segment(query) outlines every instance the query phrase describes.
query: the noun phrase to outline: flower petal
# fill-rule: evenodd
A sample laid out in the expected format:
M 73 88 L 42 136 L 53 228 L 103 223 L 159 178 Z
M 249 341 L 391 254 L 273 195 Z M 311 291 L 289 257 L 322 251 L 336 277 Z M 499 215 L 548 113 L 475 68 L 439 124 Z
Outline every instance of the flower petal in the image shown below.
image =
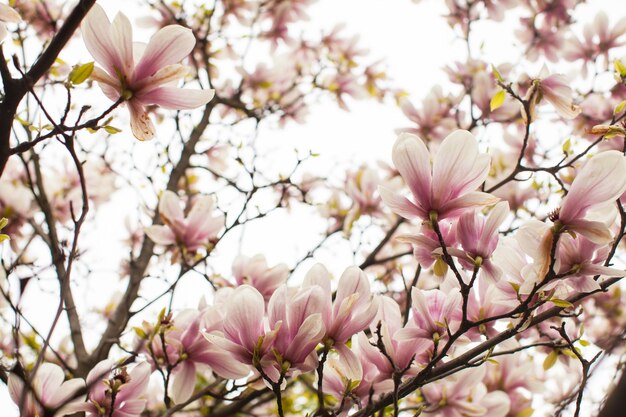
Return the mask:
M 424 219 L 428 218 L 428 213 L 407 199 L 396 192 L 383 186 L 379 186 L 378 191 L 385 205 L 393 212 L 405 218 L 410 219 L 417 217 Z
M 161 87 L 152 90 L 145 94 L 141 94 L 138 98 L 145 104 L 155 104 L 167 109 L 176 110 L 193 109 L 204 105 L 213 99 L 216 90 L 185 89 L 173 87 Z
M 426 210 L 430 207 L 431 199 L 431 173 L 430 154 L 424 142 L 418 137 L 407 133 L 402 133 L 398 138 L 393 146 L 392 159 L 394 164 L 411 190 L 417 204 L 419 206 Z
M 162 68 L 168 65 L 178 63 L 192 51 L 196 42 L 195 38 L 191 30 L 178 25 L 170 25 L 159 30 L 156 34 L 152 36 L 147 46 L 141 59 L 135 69 L 133 81 L 138 81 L 154 74 Z
M 99 64 L 103 66 L 108 73 L 112 75 L 116 74 L 116 68 L 122 70 L 122 66 L 111 35 L 111 24 L 103 8 L 96 3 L 89 12 L 81 24 L 81 28 L 85 45 L 89 52 Z

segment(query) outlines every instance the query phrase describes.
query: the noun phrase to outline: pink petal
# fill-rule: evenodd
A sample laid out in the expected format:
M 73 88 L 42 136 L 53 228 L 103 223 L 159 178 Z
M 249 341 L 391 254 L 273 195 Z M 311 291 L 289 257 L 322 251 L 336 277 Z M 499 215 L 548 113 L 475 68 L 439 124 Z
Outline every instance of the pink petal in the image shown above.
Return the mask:
M 579 219 L 577 220 L 573 220 L 568 223 L 568 230 L 576 232 L 582 235 L 591 241 L 599 245 L 605 245 L 611 242 L 612 236 L 607 226 L 602 222 Z
M 185 360 L 175 368 L 172 374 L 172 379 L 169 391 L 169 395 L 175 403 L 179 404 L 189 399 L 193 393 L 196 380 L 196 368 L 193 362 L 189 360 Z
M 155 135 L 156 130 L 142 104 L 132 100 L 128 102 L 131 119 L 131 129 L 135 138 L 143 141 L 152 139 Z
M 498 202 L 499 198 L 487 193 L 475 191 L 476 192 L 470 192 L 462 196 L 449 201 L 439 209 L 439 219 L 446 218 L 453 218 L 458 216 L 468 209 L 492 205 Z
M 467 191 L 474 191 L 486 179 L 489 169 L 489 158 L 485 155 L 478 155 L 478 145 L 474 137 L 470 132 L 462 130 L 456 130 L 445 138 L 438 150 L 433 162 L 433 177 L 432 181 L 433 205 L 438 207 L 447 203 L 450 199 L 454 198 Z
M 582 168 L 574 180 L 568 194 L 563 200 L 559 214 L 559 218 L 563 223 L 568 224 L 575 219 L 583 217 L 590 208 L 602 205 L 615 200 L 626 190 L 626 160 L 620 151 L 605 151 L 591 158 Z
M 116 68 L 121 71 L 123 67 L 115 47 L 111 34 L 111 24 L 104 10 L 96 2 L 81 24 L 81 28 L 85 45 L 89 52 L 99 64 L 103 66 L 110 75 L 116 74 Z
M 12 8 L 6 5 L 2 4 L 0 4 L 0 21 L 5 22 L 14 23 L 18 23 L 22 21 L 22 20 L 18 12 Z
M 161 245 L 171 245 L 176 243 L 176 237 L 170 228 L 166 226 L 158 225 L 147 227 L 144 231 L 147 236 L 155 243 Z
M 171 87 L 160 87 L 139 96 L 142 102 L 146 104 L 155 104 L 167 109 L 175 110 L 192 109 L 202 106 L 211 101 L 215 94 L 215 90 L 186 89 Z
M 410 219 L 417 217 L 424 219 L 428 218 L 428 213 L 423 210 L 407 199 L 396 192 L 383 186 L 378 186 L 379 193 L 385 205 L 393 212 L 405 218 Z
M 133 49 L 132 30 L 131 24 L 127 17 L 123 13 L 118 13 L 111 24 L 110 32 L 113 45 L 116 49 L 116 54 L 119 58 L 118 59 L 121 66 L 119 69 L 124 76 L 129 77 L 134 67 Z
M 170 25 L 159 30 L 156 34 L 152 36 L 147 46 L 141 59 L 135 69 L 133 81 L 138 81 L 154 74 L 162 68 L 168 65 L 178 63 L 192 51 L 196 42 L 195 38 L 191 30 L 178 25 Z
M 43 363 L 39 368 L 33 378 L 33 387 L 36 393 L 40 396 L 42 401 L 46 406 L 51 405 L 50 400 L 54 394 L 59 389 L 65 378 L 63 370 L 57 365 L 50 363 Z
M 240 344 L 250 351 L 253 351 L 259 338 L 263 332 L 263 321 L 265 314 L 265 303 L 261 294 L 254 288 L 248 285 L 244 285 L 237 288 L 231 296 L 231 303 L 226 306 L 226 316 L 229 319 L 224 322 L 224 331 L 230 340 Z
M 418 205 L 425 210 L 429 208 L 431 204 L 431 176 L 430 153 L 423 142 L 419 137 L 409 134 L 404 133 L 399 136 L 393 147 L 392 158 L 394 164 L 409 187 Z
M 166 190 L 161 197 L 159 204 L 159 214 L 169 223 L 181 221 L 185 218 L 182 208 L 181 210 L 180 200 L 177 194 L 171 191 Z

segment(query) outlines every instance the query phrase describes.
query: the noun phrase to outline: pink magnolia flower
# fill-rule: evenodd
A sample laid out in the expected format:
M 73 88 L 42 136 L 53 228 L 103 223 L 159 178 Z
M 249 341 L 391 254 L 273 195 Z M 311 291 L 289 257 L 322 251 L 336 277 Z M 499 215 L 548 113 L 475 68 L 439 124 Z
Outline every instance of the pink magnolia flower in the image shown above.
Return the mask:
M 279 286 L 285 283 L 289 275 L 289 269 L 286 264 L 281 263 L 271 268 L 268 267 L 265 257 L 262 255 L 256 255 L 250 258 L 246 256 L 240 255 L 234 261 L 232 267 L 233 275 L 238 285 L 248 284 L 257 289 L 262 295 L 265 300 L 269 301 L 270 297 Z
M 156 354 L 160 353 L 164 343 L 167 349 L 167 357 L 160 355 L 168 364 L 173 366 L 169 388 L 169 396 L 177 403 L 184 402 L 192 396 L 196 382 L 196 373 L 200 371 L 212 371 L 227 379 L 236 379 L 249 375 L 249 367 L 231 359 L 230 353 L 212 344 L 202 335 L 201 331 L 210 332 L 216 329 L 221 330 L 221 318 L 218 313 L 213 310 L 204 312 L 193 309 L 189 309 L 181 312 L 172 320 L 170 330 L 166 331 L 164 337 L 164 342 L 158 336 L 153 338 L 152 351 Z
M 532 365 L 532 361 L 525 355 L 520 352 L 513 354 L 500 356 L 496 362 L 489 362 L 486 364 L 487 368 L 483 382 L 489 391 L 496 391 L 500 390 L 508 395 L 510 400 L 511 406 L 508 416 L 516 416 L 523 411 L 531 408 L 532 402 L 532 393 L 540 392 L 543 388 L 535 376 L 536 371 Z M 500 346 L 504 349 L 514 349 L 520 347 L 519 343 L 515 341 L 511 341 Z
M 583 76 L 587 77 L 588 67 L 593 64 L 599 55 L 603 56 L 605 64 L 609 65 L 609 50 L 623 45 L 625 41 L 621 40 L 626 32 L 626 18 L 620 19 L 613 28 L 609 28 L 609 19 L 606 13 L 601 10 L 595 17 L 592 23 L 586 24 L 583 29 L 583 39 L 573 37 L 569 39 L 564 52 L 564 58 L 570 61 L 575 61 L 581 59 L 583 62 Z
M 428 407 L 423 411 L 427 416 L 450 417 L 460 417 L 467 416 L 478 417 L 482 416 L 489 417 L 507 417 L 510 407 L 510 399 L 503 391 L 488 392 L 482 381 L 486 367 L 480 367 L 463 370 L 451 377 L 435 383 L 425 385 L 422 389 L 422 394 Z
M 487 217 L 480 216 L 477 211 L 464 213 L 459 219 L 456 226 L 456 236 L 461 244 L 462 250 L 455 248 L 447 249 L 452 256 L 457 256 L 462 264 L 470 270 L 475 266 L 480 266 L 481 270 L 481 275 L 494 283 L 500 278 L 502 271 L 492 262 L 491 257 L 498 244 L 499 237 L 498 228 L 506 218 L 509 212 L 508 202 L 500 202 L 490 211 Z
M 322 316 L 325 295 L 321 287 L 317 285 L 296 289 L 283 285 L 272 296 L 268 305 L 268 315 L 270 328 L 277 329 L 277 334 L 273 344 L 273 361 L 269 360 L 265 371 L 274 382 L 278 381 L 281 371 L 291 371 L 295 369 L 306 372 L 315 369 L 317 362 L 317 357 L 314 349 L 323 339 L 326 331 Z
M 574 290 L 578 292 L 588 292 L 599 290 L 600 286 L 592 277 L 596 275 L 604 275 L 617 277 L 626 276 L 626 271 L 608 267 L 603 265 L 610 251 L 610 247 L 606 245 L 597 245 L 580 234 L 575 237 L 565 234 L 560 238 L 556 257 L 555 270 L 558 275 L 562 275 L 567 274 L 567 284 Z
M 159 213 L 165 225 L 156 225 L 146 228 L 145 232 L 155 243 L 163 245 L 180 245 L 189 251 L 194 252 L 203 247 L 208 245 L 217 238 L 219 232 L 224 226 L 224 214 L 213 215 L 213 199 L 209 196 L 201 196 L 197 198 L 187 216 L 180 207 L 180 200 L 176 194 L 170 191 L 165 191 L 159 203 Z
M 382 393 L 391 391 L 394 383 L 390 377 L 394 370 L 388 359 L 375 347 L 371 345 L 369 339 L 362 331 L 352 340 L 352 349 L 358 360 L 355 367 L 351 366 L 339 357 L 331 357 L 325 364 L 323 384 L 324 392 L 333 396 L 339 401 L 344 401 L 344 408 L 337 411 L 340 413 L 350 408 L 351 404 L 356 403 L 360 408 L 366 406 L 371 398 L 375 400 Z
M 159 30 L 145 47 L 140 49 L 133 43 L 131 24 L 126 16 L 119 12 L 112 24 L 101 7 L 96 3 L 84 20 L 81 26 L 86 47 L 94 58 L 104 69 L 94 68 L 92 78 L 97 81 L 107 97 L 114 101 L 121 99 L 127 103 L 130 111 L 132 132 L 137 139 L 144 140 L 151 139 L 155 134 L 155 128 L 144 107 L 153 104 L 169 109 L 192 109 L 205 104 L 213 98 L 215 90 L 180 89 L 169 85 L 187 74 L 187 67 L 177 64 L 192 51 L 195 45 L 195 38 L 191 30 L 178 25 L 170 25 Z M 139 55 L 139 60 L 135 65 L 135 59 Z
M 544 66 L 538 78 L 533 80 L 531 88 L 529 88 L 526 95 L 526 99 L 530 99 L 534 93 L 534 97 L 530 104 L 531 121 L 535 119 L 535 106 L 543 99 L 549 102 L 555 109 L 560 116 L 566 119 L 573 119 L 581 113 L 581 108 L 573 103 L 573 91 L 570 85 L 571 84 L 563 74 L 553 74 L 549 75 L 547 68 Z M 522 107 L 523 116 L 526 116 Z
M 489 170 L 489 155 L 479 154 L 476 140 L 470 132 L 458 130 L 447 136 L 441 144 L 431 166 L 430 153 L 421 138 L 408 134 L 401 134 L 394 145 L 392 156 L 394 164 L 409 187 L 414 197 L 414 202 L 381 185 L 379 191 L 384 202 L 392 211 L 406 218 L 417 217 L 427 221 L 434 215 L 437 220 L 456 217 L 469 208 L 494 204 L 499 200 L 490 194 L 475 191 L 478 186 L 485 181 Z
M 435 86 L 426 97 L 422 104 L 422 108 L 416 109 L 407 98 L 402 99 L 400 103 L 402 112 L 408 119 L 416 124 L 416 127 L 402 128 L 397 132 L 404 132 L 417 135 L 429 142 L 434 141 L 440 142 L 445 137 L 446 133 L 456 128 L 456 122 L 453 116 L 452 110 L 458 102 L 457 98 L 444 94 L 440 86 Z
M 323 289 L 324 297 L 322 315 L 322 319 L 326 328 L 325 337 L 333 341 L 335 345 L 345 344 L 352 336 L 368 327 L 376 315 L 378 308 L 378 301 L 371 292 L 368 278 L 360 268 L 354 266 L 346 269 L 340 278 L 337 287 L 337 291 L 333 302 L 330 281 L 330 274 L 323 265 L 317 263 L 307 274 L 304 281 L 305 286 L 316 285 Z
M 566 197 L 564 198 L 560 208 L 550 217 L 554 222 L 566 230 L 580 233 L 595 243 L 603 244 L 611 240 L 610 230 L 603 223 L 584 219 L 586 215 L 592 209 L 608 205 L 618 199 L 626 189 L 626 159 L 620 151 L 605 151 L 591 158 L 583 167 L 575 178 Z
M 402 329 L 400 339 L 426 339 L 437 343 L 441 340 L 447 339 L 448 329 L 452 334 L 456 331 L 461 320 L 461 308 L 462 300 L 460 292 L 456 289 L 452 289 L 446 294 L 443 290 L 436 289 L 425 291 L 414 287 L 412 290 L 412 320 L 411 325 Z
M 22 20 L 18 12 L 12 8 L 4 4 L 0 4 L 0 41 L 1 43 L 8 34 L 8 32 L 6 28 L 5 23 L 18 23 L 22 21 Z
M 105 360 L 98 363 L 89 373 L 86 380 L 86 385 L 88 389 L 88 401 L 80 404 L 73 404 L 70 409 L 74 412 L 85 412 L 87 417 L 98 417 L 102 416 L 119 417 L 139 417 L 144 410 L 147 402 L 145 396 L 151 372 L 148 362 L 141 362 L 128 373 L 126 367 L 116 368 L 113 360 Z
M 366 355 L 369 361 L 374 364 L 383 377 L 392 379 L 394 370 L 404 370 L 418 363 L 422 363 L 421 359 L 425 359 L 427 349 L 431 346 L 431 342 L 426 339 L 413 339 L 405 337 L 406 331 L 402 326 L 403 320 L 398 303 L 388 296 L 381 296 L 379 306 L 378 314 L 370 328 L 371 333 L 375 335 L 377 332 L 377 327 L 380 322 L 380 332 L 381 340 L 389 357 L 393 362 L 393 366 L 378 348 L 370 348 L 365 346 L 365 343 L 361 343 L 362 354 Z M 373 336 L 371 342 L 377 344 L 378 340 L 377 336 Z
M 243 285 L 236 288 L 229 293 L 228 302 L 224 304 L 224 319 L 222 331 L 203 332 L 204 337 L 210 342 L 230 353 L 232 359 L 248 366 L 255 367 L 260 364 L 257 361 L 268 353 L 276 336 L 276 330 L 266 331 L 265 324 L 266 309 L 263 297 L 255 288 L 248 285 Z
M 401 235 L 396 238 L 398 241 L 411 244 L 413 248 L 413 254 L 420 264 L 425 268 L 429 268 L 437 261 L 441 259 L 441 255 L 437 250 L 441 248 L 437 235 L 429 224 L 423 223 L 418 233 L 414 233 L 407 235 Z M 457 243 L 456 230 L 450 222 L 441 222 L 439 226 L 443 239 L 447 246 L 452 247 Z
M 82 399 L 77 398 L 80 388 L 84 386 L 84 380 L 81 378 L 72 379 L 64 382 L 65 374 L 60 366 L 50 363 L 43 363 L 29 381 L 30 387 L 29 389 L 22 379 L 13 373 L 10 374 L 7 383 L 10 397 L 19 408 L 21 417 L 36 417 L 48 415 L 44 409 L 53 410 L 60 408 L 54 415 L 57 416 L 63 416 L 74 413 L 67 408 L 76 401 L 82 401 Z

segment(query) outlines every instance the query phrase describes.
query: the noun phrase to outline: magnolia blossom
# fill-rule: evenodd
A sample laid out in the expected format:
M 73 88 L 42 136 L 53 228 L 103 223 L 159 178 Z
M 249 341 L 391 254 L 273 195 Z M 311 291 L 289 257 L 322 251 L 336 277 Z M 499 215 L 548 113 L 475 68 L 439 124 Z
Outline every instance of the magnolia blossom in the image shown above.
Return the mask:
M 568 275 L 567 284 L 578 292 L 589 292 L 602 289 L 597 282 L 592 277 L 596 275 L 618 276 L 626 276 L 626 271 L 608 267 L 603 265 L 610 251 L 610 247 L 605 245 L 601 246 L 594 243 L 581 235 L 574 237 L 566 234 L 561 237 L 557 250 L 555 268 L 558 275 Z
M 326 363 L 323 378 L 323 385 L 325 392 L 333 396 L 340 401 L 345 399 L 344 408 L 349 408 L 351 403 L 355 403 L 362 407 L 366 406 L 371 398 L 375 399 L 382 393 L 391 391 L 393 387 L 393 381 L 389 376 L 393 374 L 393 366 L 385 356 L 375 347 L 371 344 L 365 333 L 362 332 L 352 339 L 352 349 L 358 359 L 355 367 L 339 357 L 331 357 Z
M 564 199 L 559 210 L 552 215 L 552 220 L 558 223 L 559 227 L 582 234 L 595 243 L 603 244 L 611 240 L 610 230 L 603 223 L 585 219 L 586 214 L 592 209 L 602 207 L 613 202 L 623 194 L 626 189 L 626 159 L 621 152 L 613 151 L 606 151 L 595 156 L 586 163 L 575 178 L 567 195 Z
M 403 132 L 415 134 L 428 141 L 433 140 L 439 142 L 445 137 L 446 133 L 456 128 L 457 125 L 452 112 L 452 108 L 457 104 L 457 98 L 444 95 L 440 86 L 434 86 L 422 103 L 422 107 L 418 109 L 413 106 L 409 100 L 405 98 L 400 101 L 401 109 L 405 116 L 417 125 L 413 127 L 399 129 L 399 132 Z
M 500 269 L 492 262 L 491 256 L 497 246 L 499 238 L 498 228 L 506 218 L 509 212 L 508 202 L 500 202 L 492 209 L 487 217 L 479 216 L 477 212 L 466 212 L 458 219 L 456 236 L 460 243 L 463 250 L 452 248 L 448 249 L 449 253 L 458 257 L 461 262 L 466 266 L 470 268 L 476 266 L 481 267 L 482 276 L 484 276 L 493 282 L 497 281 L 502 273 Z
M 249 369 L 244 365 L 232 360 L 229 353 L 211 344 L 200 332 L 203 326 L 205 331 L 212 331 L 211 327 L 216 328 L 222 327 L 206 320 L 211 316 L 195 310 L 189 309 L 182 312 L 174 318 L 172 331 L 167 332 L 165 339 L 167 345 L 171 345 L 176 348 L 173 356 L 169 351 L 167 358 L 170 363 L 177 363 L 172 372 L 170 390 L 170 395 L 176 403 L 184 402 L 192 395 L 196 381 L 196 372 L 200 370 L 211 370 L 223 377 L 229 379 L 235 379 L 243 377 L 249 373 Z M 161 344 L 157 336 L 155 342 Z
M 477 417 L 483 416 L 488 417 L 507 417 L 510 407 L 510 401 L 507 395 L 501 391 L 488 392 L 482 381 L 485 373 L 485 367 L 479 367 L 464 370 L 453 376 L 442 381 L 425 385 L 422 389 L 422 394 L 425 402 L 429 405 L 424 411 L 427 416 L 454 417 L 472 416 Z
M 195 45 L 195 38 L 191 30 L 178 25 L 170 25 L 159 30 L 145 47 L 139 47 L 132 41 L 132 27 L 127 17 L 119 12 L 112 24 L 101 7 L 96 3 L 82 23 L 83 38 L 88 51 L 103 68 L 94 68 L 92 78 L 97 81 L 107 97 L 114 101 L 122 100 L 127 103 L 130 111 L 132 132 L 137 139 L 144 140 L 151 139 L 155 134 L 155 128 L 144 107 L 153 104 L 169 109 L 191 109 L 206 104 L 214 97 L 214 90 L 181 89 L 168 85 L 186 76 L 188 69 L 178 63 L 192 51 Z M 141 57 L 135 65 L 135 60 L 137 56 Z
M 457 217 L 469 208 L 494 204 L 499 200 L 490 194 L 475 191 L 478 186 L 485 181 L 489 170 L 489 156 L 478 152 L 478 145 L 473 135 L 468 131 L 457 130 L 446 137 L 440 146 L 431 166 L 431 155 L 423 141 L 419 138 L 410 134 L 401 134 L 394 145 L 392 156 L 394 164 L 409 187 L 414 197 L 414 202 L 381 185 L 379 190 L 384 203 L 394 212 L 406 218 L 418 217 L 425 220 L 440 219 Z
M 228 319 L 224 321 L 222 331 L 204 332 L 204 337 L 210 342 L 230 353 L 232 360 L 246 365 L 255 367 L 259 365 L 257 361 L 268 353 L 276 336 L 277 329 L 270 331 L 265 330 L 265 302 L 262 295 L 255 288 L 248 285 L 243 285 L 229 292 L 228 301 L 224 306 L 224 315 Z
M 88 401 L 80 404 L 73 404 L 70 409 L 74 412 L 85 412 L 87 417 L 98 417 L 102 416 L 117 417 L 139 417 L 146 407 L 146 401 L 145 396 L 151 372 L 149 364 L 145 362 L 140 363 L 128 373 L 126 367 L 116 368 L 113 360 L 105 360 L 98 363 L 89 373 L 86 380 L 86 385 L 88 389 Z
M 414 233 L 406 235 L 401 235 L 396 238 L 398 241 L 408 243 L 412 245 L 414 255 L 422 267 L 427 268 L 431 267 L 436 261 L 443 262 L 439 251 L 441 247 L 436 233 L 428 223 L 423 223 L 418 233 Z M 456 228 L 452 227 L 452 224 L 448 222 L 441 222 L 439 226 L 442 237 L 447 246 L 453 246 L 457 243 L 456 232 Z
M 530 110 L 531 120 L 535 120 L 535 106 L 543 99 L 549 102 L 555 109 L 560 116 L 566 119 L 573 119 L 581 113 L 581 108 L 573 103 L 573 91 L 567 78 L 561 74 L 553 74 L 549 75 L 546 67 L 544 66 L 538 78 L 533 80 L 531 88 L 527 89 L 526 100 L 531 99 L 530 103 Z M 526 118 L 525 110 L 522 106 L 522 115 Z
M 58 417 L 74 413 L 69 409 L 74 401 L 81 401 L 78 394 L 81 387 L 84 386 L 84 380 L 80 378 L 72 379 L 64 382 L 65 374 L 60 366 L 50 363 L 44 363 L 39 366 L 36 372 L 28 382 L 32 390 L 28 388 L 22 379 L 13 373 L 10 374 L 7 382 L 10 398 L 20 407 L 20 417 L 38 417 L 46 415 L 44 408 L 54 410 L 61 407 L 54 415 Z
M 462 299 L 459 290 L 452 289 L 446 293 L 444 291 L 437 289 L 425 291 L 414 287 L 412 290 L 412 325 L 405 327 L 401 332 L 401 339 L 424 339 L 431 340 L 436 343 L 443 339 L 447 339 L 448 331 L 453 333 L 457 330 L 461 320 L 461 309 Z
M 378 299 L 371 293 L 368 279 L 365 273 L 358 267 L 351 267 L 345 270 L 338 282 L 336 295 L 333 302 L 330 284 L 330 273 L 320 264 L 316 264 L 308 273 L 304 281 L 304 285 L 316 285 L 322 288 L 324 293 L 324 302 L 322 310 L 322 319 L 326 328 L 325 337 L 334 343 L 336 347 L 346 353 L 342 346 L 355 334 L 367 328 L 375 317 L 378 310 Z
M 213 199 L 209 196 L 202 196 L 197 198 L 187 216 L 181 208 L 180 200 L 176 194 L 170 191 L 165 191 L 159 203 L 159 213 L 165 225 L 156 225 L 146 228 L 145 232 L 155 243 L 163 245 L 180 245 L 189 251 L 194 252 L 216 239 L 219 232 L 224 226 L 224 214 L 213 215 Z
M 265 257 L 262 255 L 256 255 L 250 258 L 246 256 L 240 255 L 234 261 L 232 267 L 233 275 L 238 285 L 248 284 L 257 289 L 263 296 L 266 301 L 269 301 L 270 297 L 279 286 L 286 282 L 289 275 L 289 269 L 287 265 L 282 263 L 270 268 L 267 264 Z
M 406 338 L 407 327 L 413 328 L 412 322 L 406 327 L 402 328 L 403 320 L 398 303 L 389 297 L 381 295 L 378 314 L 370 328 L 372 334 L 378 334 L 378 327 L 380 323 L 380 340 L 375 336 L 369 341 L 377 345 L 380 341 L 394 364 L 389 364 L 389 360 L 375 346 L 367 347 L 361 342 L 362 353 L 377 367 L 379 372 L 386 378 L 392 378 L 395 370 L 407 370 L 417 363 L 421 364 L 426 362 L 427 350 L 432 345 L 429 339 L 421 338 Z
M 277 382 L 280 376 L 279 372 L 289 371 L 296 369 L 306 372 L 315 369 L 317 362 L 317 357 L 314 349 L 322 340 L 326 332 L 322 314 L 325 299 L 325 295 L 321 287 L 316 285 L 297 289 L 283 285 L 274 293 L 268 305 L 268 315 L 270 328 L 277 329 L 277 334 L 273 346 L 273 354 L 275 358 L 265 370 L 273 381 Z
M 6 5 L 0 3 L 0 43 L 9 34 L 6 28 L 5 23 L 18 23 L 22 21 L 22 20 L 18 12 L 12 8 Z

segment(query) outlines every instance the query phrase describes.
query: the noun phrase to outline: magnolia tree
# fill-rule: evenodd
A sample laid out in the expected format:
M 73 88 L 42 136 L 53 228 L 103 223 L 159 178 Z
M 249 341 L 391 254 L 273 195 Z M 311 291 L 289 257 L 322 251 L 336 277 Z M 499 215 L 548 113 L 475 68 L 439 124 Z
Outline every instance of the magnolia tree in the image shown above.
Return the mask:
M 528 417 L 533 414 L 622 416 L 626 392 L 626 380 L 621 379 L 626 319 L 620 280 L 623 275 L 626 214 L 621 199 L 626 189 L 626 60 L 621 56 L 626 39 L 626 22 L 601 13 L 577 15 L 580 0 L 446 0 L 445 20 L 464 47 L 445 70 L 450 82 L 435 86 L 423 100 L 410 98 L 385 77 L 382 62 L 369 58 L 363 46 L 341 26 L 326 32 L 306 17 L 313 0 L 150 1 L 134 5 L 112 17 L 94 0 L 13 0 L 1 6 L 0 203 L 3 246 L 0 285 L 0 378 L 14 406 L 1 414 L 37 417 L 76 415 L 116 417 L 161 416 L 357 416 Z M 342 166 L 328 174 L 316 168 L 316 155 L 302 150 L 281 153 L 290 143 L 268 146 L 259 132 L 305 122 L 308 110 L 320 103 L 345 109 L 357 97 L 399 106 L 408 119 L 390 150 L 392 164 Z M 246 227 L 272 220 L 280 227 L 304 212 L 319 238 L 298 256 L 286 255 L 281 264 L 268 263 L 264 253 L 241 253 L 239 239 L 273 240 L 273 236 L 242 233 Z M 486 56 L 482 47 L 496 27 L 499 33 L 515 32 L 517 50 L 513 63 Z M 343 246 L 350 247 L 342 274 L 319 254 Z

